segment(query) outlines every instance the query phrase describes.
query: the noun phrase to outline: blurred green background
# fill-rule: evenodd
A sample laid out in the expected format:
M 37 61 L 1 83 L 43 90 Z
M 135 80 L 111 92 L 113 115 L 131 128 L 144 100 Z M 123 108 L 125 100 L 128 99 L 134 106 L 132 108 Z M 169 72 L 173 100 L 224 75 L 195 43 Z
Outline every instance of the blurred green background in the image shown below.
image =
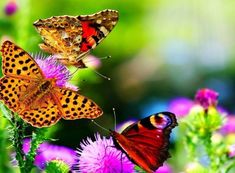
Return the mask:
M 87 1 L 81 0 L 42 0 L 38 1 L 28 0 L 14 0 L 18 7 L 17 11 L 11 16 L 5 14 L 4 9 L 9 0 L 0 0 L 0 41 L 9 38 L 27 51 L 34 53 L 41 52 L 37 44 L 41 42 L 41 38 L 32 25 L 37 19 L 60 15 L 79 15 L 91 14 L 106 9 L 114 9 L 119 11 L 120 18 L 118 24 L 108 36 L 91 54 L 97 57 L 113 56 L 111 58 L 102 60 L 102 66 L 96 70 L 112 79 L 109 81 L 97 75 L 91 68 L 77 71 L 71 82 L 79 86 L 82 94 L 92 99 L 104 109 L 104 115 L 96 120 L 105 128 L 115 128 L 112 108 L 116 108 L 117 122 L 122 122 L 131 119 L 137 119 L 161 111 L 167 110 L 169 101 L 173 98 L 181 96 L 192 98 L 195 92 L 200 88 L 209 87 L 220 93 L 220 105 L 224 106 L 230 113 L 235 111 L 234 104 L 235 96 L 233 92 L 235 88 L 235 59 L 235 37 L 235 15 L 234 11 L 235 1 L 229 0 L 211 0 L 207 1 L 201 0 L 147 0 L 143 1 L 125 0 L 91 0 Z M 51 137 L 58 139 L 55 143 L 77 148 L 81 139 L 98 131 L 103 134 L 108 134 L 88 120 L 62 121 L 55 126 L 51 128 Z

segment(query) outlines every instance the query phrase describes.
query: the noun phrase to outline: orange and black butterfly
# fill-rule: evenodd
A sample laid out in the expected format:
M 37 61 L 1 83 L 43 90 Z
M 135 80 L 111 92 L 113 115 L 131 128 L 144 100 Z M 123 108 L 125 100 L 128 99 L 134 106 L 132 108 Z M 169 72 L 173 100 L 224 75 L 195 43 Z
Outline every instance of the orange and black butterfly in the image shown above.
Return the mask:
M 51 126 L 56 123 L 62 118 L 67 120 L 71 120 L 84 118 L 93 119 L 102 115 L 103 113 L 102 109 L 94 102 L 86 97 L 77 92 L 65 87 L 59 87 L 57 84 L 57 78 L 47 78 L 37 63 L 26 51 L 9 41 L 5 41 L 2 45 L 1 51 L 2 53 L 2 69 L 4 76 L 0 80 L 0 100 L 3 101 L 8 108 L 17 113 L 25 122 L 29 123 L 33 126 L 38 128 Z
M 40 19 L 35 22 L 34 23 L 35 28 L 41 36 L 44 42 L 39 45 L 42 50 L 55 55 L 59 61 L 65 65 L 71 65 L 75 66 L 79 68 L 85 68 L 86 66 L 82 59 L 88 54 L 90 50 L 95 48 L 112 30 L 116 24 L 118 20 L 118 12 L 114 10 L 107 9 L 94 14 L 89 15 L 71 16 L 63 15 L 65 16 L 55 16 L 45 19 Z
M 128 127 L 121 133 L 116 132 L 111 130 L 111 136 L 113 137 L 114 143 L 117 148 L 121 150 L 128 156 L 131 161 L 139 166 L 148 173 L 152 173 L 156 170 L 161 166 L 162 166 L 164 161 L 170 157 L 168 150 L 169 146 L 169 140 L 171 131 L 176 125 L 177 127 L 177 122 L 176 118 L 174 114 L 169 112 L 161 112 L 156 114 L 155 114 L 145 118 L 133 124 Z

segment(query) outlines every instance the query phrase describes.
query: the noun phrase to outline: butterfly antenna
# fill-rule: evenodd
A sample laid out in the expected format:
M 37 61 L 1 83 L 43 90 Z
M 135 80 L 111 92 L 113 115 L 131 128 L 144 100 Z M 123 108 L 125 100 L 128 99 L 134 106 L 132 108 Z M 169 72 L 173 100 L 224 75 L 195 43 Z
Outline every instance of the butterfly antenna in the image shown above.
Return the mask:
M 114 128 L 116 132 L 116 125 L 117 127 L 116 122 L 116 113 L 115 108 L 113 108 L 113 112 L 114 120 Z
M 72 76 L 73 76 L 79 69 L 80 68 L 76 68 L 76 70 L 69 75 Z
M 111 80 L 112 79 L 100 73 L 94 69 L 91 70 L 93 71 L 98 75 L 102 77 L 107 80 Z
M 91 122 L 92 122 L 97 126 L 102 129 L 109 132 L 109 130 L 105 128 L 98 124 L 95 120 L 91 120 Z

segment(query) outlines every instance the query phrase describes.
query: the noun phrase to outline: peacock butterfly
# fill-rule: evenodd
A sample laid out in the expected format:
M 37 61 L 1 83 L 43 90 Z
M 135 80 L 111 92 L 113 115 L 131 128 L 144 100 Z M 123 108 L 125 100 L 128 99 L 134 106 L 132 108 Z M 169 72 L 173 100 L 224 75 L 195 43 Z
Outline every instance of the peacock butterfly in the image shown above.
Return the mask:
M 169 146 L 169 140 L 171 131 L 176 125 L 177 127 L 177 122 L 176 118 L 174 114 L 169 112 L 160 112 L 147 117 L 129 126 L 121 133 L 114 131 L 110 130 L 110 133 L 114 141 L 115 147 L 119 149 L 127 155 L 131 161 L 139 166 L 148 173 L 152 173 L 156 170 L 161 166 L 162 166 L 164 161 L 170 157 L 168 150 Z

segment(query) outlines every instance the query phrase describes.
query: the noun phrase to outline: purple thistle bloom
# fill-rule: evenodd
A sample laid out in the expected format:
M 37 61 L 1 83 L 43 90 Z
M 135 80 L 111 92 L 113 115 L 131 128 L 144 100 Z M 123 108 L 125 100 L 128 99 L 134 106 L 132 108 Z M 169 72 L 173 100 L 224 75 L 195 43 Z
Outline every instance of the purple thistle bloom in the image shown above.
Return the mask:
M 17 4 L 15 0 L 9 0 L 6 5 L 4 10 L 6 15 L 10 16 L 11 15 L 12 15 L 16 12 L 18 8 Z
M 181 97 L 177 97 L 179 98 L 176 98 L 170 101 L 168 110 L 171 112 L 173 112 L 178 117 L 183 117 L 187 115 L 192 107 L 193 107 L 194 103 L 193 101 L 187 98 Z
M 226 122 L 225 123 L 220 130 L 220 131 L 222 134 L 226 134 L 235 133 L 235 116 L 233 116 L 230 115 L 225 117 L 226 118 Z
M 79 170 L 74 170 L 75 172 L 82 173 L 88 173 L 92 172 L 97 173 L 120 173 L 118 172 L 126 173 L 130 173 L 134 172 L 134 164 L 131 163 L 124 153 L 122 155 L 122 152 L 114 147 L 114 144 L 112 138 L 106 139 L 108 138 L 102 137 L 98 134 L 96 134 L 95 137 L 95 141 L 92 141 L 89 137 L 80 144 L 81 148 L 77 152 L 79 156 L 78 157 L 78 162 L 76 166 Z
M 172 169 L 171 168 L 168 164 L 164 163 L 163 166 L 159 167 L 158 170 L 155 171 L 155 173 L 172 173 Z
M 202 89 L 198 90 L 195 96 L 195 100 L 197 104 L 198 102 L 204 109 L 208 109 L 211 106 L 215 106 L 213 107 L 217 106 L 218 98 L 219 94 L 215 91 L 207 88 Z
M 40 169 L 44 169 L 49 162 L 54 160 L 58 160 L 62 161 L 67 164 L 71 167 L 76 163 L 76 152 L 73 150 L 69 148 L 63 146 L 59 146 L 46 143 L 42 143 L 38 149 L 37 152 L 37 154 L 35 158 L 34 165 L 35 165 Z M 28 153 L 30 148 L 30 144 L 31 140 L 29 138 L 24 140 L 23 149 L 24 153 Z
M 77 87 L 69 83 L 68 82 L 71 76 L 69 70 L 65 67 L 67 66 L 61 65 L 63 64 L 58 63 L 55 56 L 50 56 L 46 58 L 40 55 L 36 55 L 35 57 L 35 61 L 36 61 L 43 72 L 44 76 L 48 79 L 54 78 L 58 80 L 56 80 L 56 85 L 60 87 L 65 87 L 76 91 L 77 89 Z

